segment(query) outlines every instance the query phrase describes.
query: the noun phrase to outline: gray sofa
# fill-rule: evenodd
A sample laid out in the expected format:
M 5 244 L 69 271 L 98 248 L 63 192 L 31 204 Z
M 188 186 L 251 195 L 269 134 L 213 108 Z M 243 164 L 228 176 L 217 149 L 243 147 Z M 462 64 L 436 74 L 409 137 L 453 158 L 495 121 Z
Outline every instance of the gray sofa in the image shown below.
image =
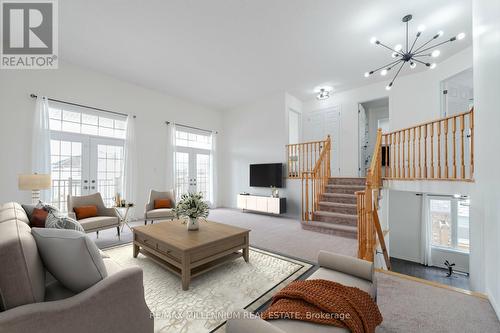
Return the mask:
M 28 218 L 20 205 L 16 203 L 7 203 L 0 206 L 0 332 L 21 333 L 32 332 L 49 333 L 120 332 L 153 332 L 154 323 L 144 299 L 142 271 L 139 267 L 123 268 L 103 254 L 103 259 L 109 276 L 77 295 L 65 288 L 46 271 L 39 255 L 35 240 L 32 236 Z
M 352 257 L 345 256 L 324 251 L 321 251 L 318 256 L 318 263 L 320 268 L 311 275 L 308 279 L 322 279 L 334 281 L 349 286 L 353 286 L 365 291 L 375 300 L 377 293 L 376 282 L 374 274 L 374 267 L 373 263 Z M 265 321 L 256 316 L 245 311 L 241 310 L 238 315 L 227 321 L 226 333 L 253 333 L 257 332 L 262 333 L 318 333 L 349 332 L 348 330 L 336 327 L 295 320 L 277 320 Z

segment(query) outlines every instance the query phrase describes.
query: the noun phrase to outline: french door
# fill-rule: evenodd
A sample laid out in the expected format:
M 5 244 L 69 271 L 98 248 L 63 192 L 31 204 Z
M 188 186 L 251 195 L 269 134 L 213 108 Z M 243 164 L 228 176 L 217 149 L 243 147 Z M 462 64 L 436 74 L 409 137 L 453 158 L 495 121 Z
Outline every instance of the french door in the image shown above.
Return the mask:
M 177 199 L 179 199 L 182 194 L 195 192 L 198 193 L 202 193 L 203 197 L 206 201 L 210 201 L 210 173 L 211 169 L 210 162 L 210 151 L 199 149 L 183 147 L 178 147 L 176 153 L 175 169 L 176 177 L 176 191 Z
M 51 132 L 51 151 L 52 203 L 62 211 L 67 211 L 67 194 L 78 196 L 100 192 L 106 205 L 112 206 L 116 193 L 122 191 L 123 173 L 124 142 L 120 139 L 104 138 L 71 133 L 57 132 Z

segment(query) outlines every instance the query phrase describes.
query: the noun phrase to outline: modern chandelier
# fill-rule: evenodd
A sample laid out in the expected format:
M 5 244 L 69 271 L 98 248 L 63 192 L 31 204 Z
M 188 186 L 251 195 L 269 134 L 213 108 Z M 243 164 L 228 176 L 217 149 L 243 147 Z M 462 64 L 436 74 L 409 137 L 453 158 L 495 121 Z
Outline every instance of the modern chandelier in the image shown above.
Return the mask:
M 392 48 L 381 42 L 376 37 L 372 37 L 369 41 L 373 44 L 381 46 L 391 51 L 394 61 L 369 72 L 365 72 L 364 76 L 369 77 L 373 74 L 379 71 L 381 76 L 386 76 L 389 72 L 395 68 L 398 68 L 391 82 L 386 86 L 386 90 L 390 90 L 393 86 L 394 82 L 404 66 L 408 64 L 411 69 L 415 69 L 418 63 L 432 69 L 436 68 L 436 63 L 428 61 L 432 58 L 436 58 L 440 55 L 440 51 L 435 48 L 441 45 L 458 40 L 462 40 L 465 36 L 465 33 L 460 33 L 455 36 L 430 46 L 428 45 L 443 35 L 442 31 L 438 32 L 429 40 L 416 47 L 417 42 L 422 33 L 425 29 L 424 25 L 418 26 L 416 36 L 412 44 L 409 44 L 409 21 L 413 18 L 410 14 L 403 17 L 402 20 L 406 25 L 406 46 L 399 44 L 396 45 Z

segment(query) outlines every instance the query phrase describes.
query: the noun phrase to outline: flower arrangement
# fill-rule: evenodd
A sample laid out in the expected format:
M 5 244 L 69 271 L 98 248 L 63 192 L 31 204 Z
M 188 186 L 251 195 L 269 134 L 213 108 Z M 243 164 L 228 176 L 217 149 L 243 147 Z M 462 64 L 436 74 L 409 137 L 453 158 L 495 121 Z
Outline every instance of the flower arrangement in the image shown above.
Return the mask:
M 200 193 L 189 193 L 185 194 L 182 194 L 180 201 L 176 205 L 174 209 L 177 218 L 182 217 L 189 217 L 188 230 L 198 230 L 198 218 L 206 219 L 209 214 L 209 208 L 207 203 L 203 199 L 203 195 Z

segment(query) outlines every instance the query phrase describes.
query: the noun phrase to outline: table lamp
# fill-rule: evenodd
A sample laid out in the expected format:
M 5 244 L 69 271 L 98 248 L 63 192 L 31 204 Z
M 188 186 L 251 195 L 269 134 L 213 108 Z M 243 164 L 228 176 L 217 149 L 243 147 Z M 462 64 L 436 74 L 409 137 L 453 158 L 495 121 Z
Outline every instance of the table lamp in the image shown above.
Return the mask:
M 32 202 L 36 204 L 40 199 L 40 190 L 47 189 L 51 188 L 51 178 L 50 174 L 39 174 L 36 173 L 32 174 L 22 174 L 18 176 L 18 188 L 21 190 L 32 190 Z

